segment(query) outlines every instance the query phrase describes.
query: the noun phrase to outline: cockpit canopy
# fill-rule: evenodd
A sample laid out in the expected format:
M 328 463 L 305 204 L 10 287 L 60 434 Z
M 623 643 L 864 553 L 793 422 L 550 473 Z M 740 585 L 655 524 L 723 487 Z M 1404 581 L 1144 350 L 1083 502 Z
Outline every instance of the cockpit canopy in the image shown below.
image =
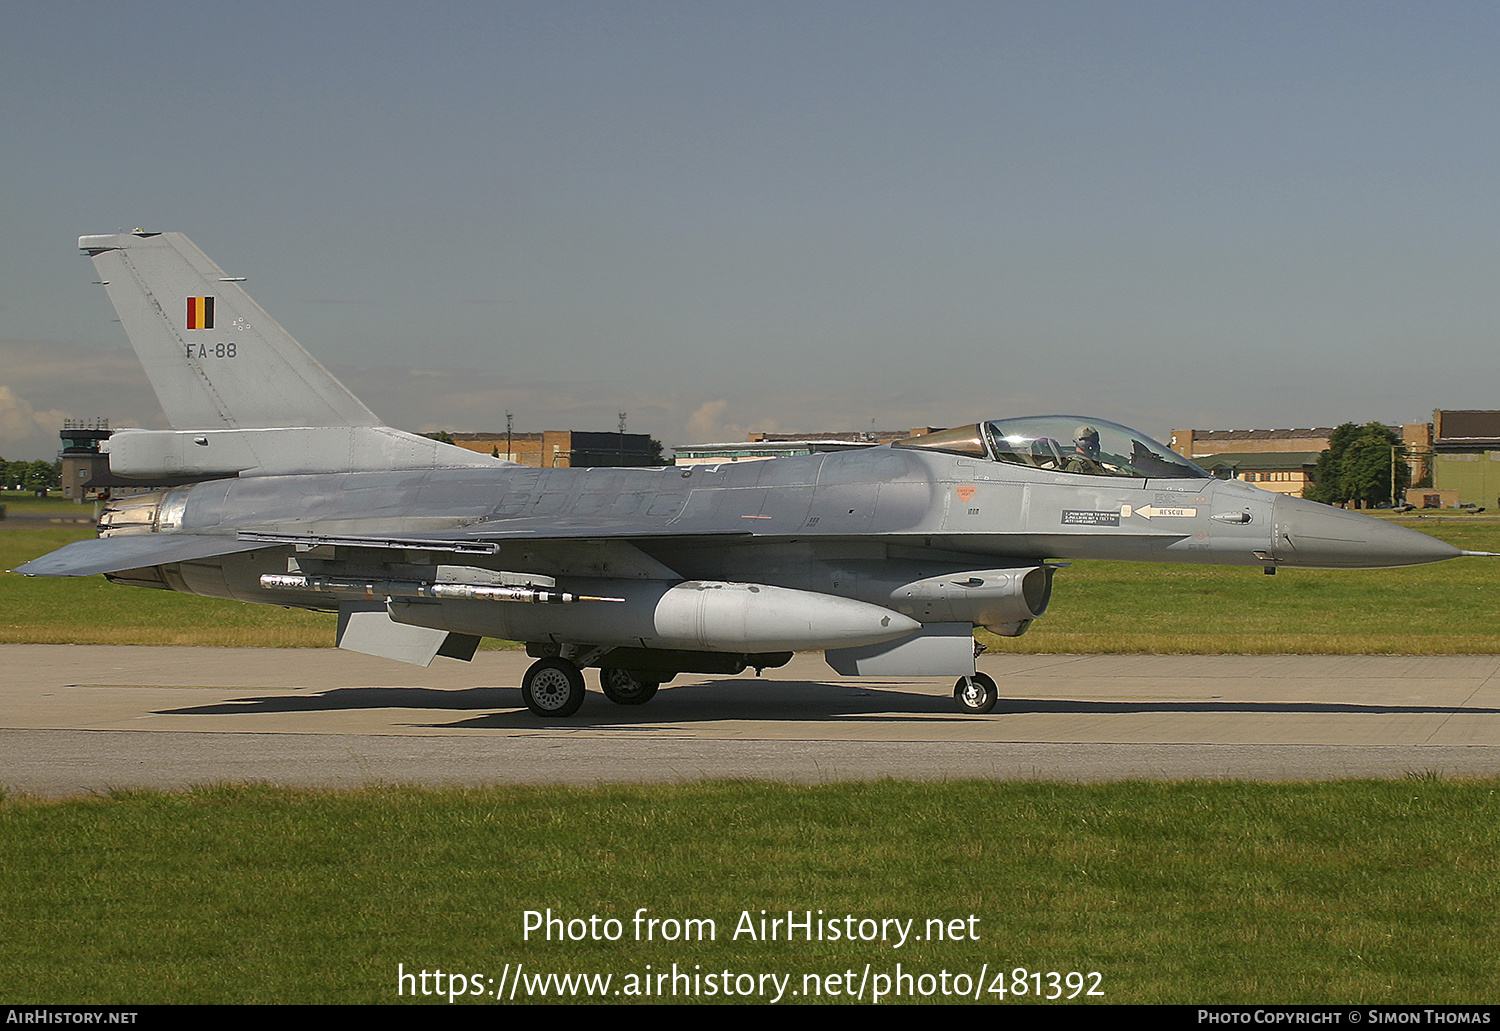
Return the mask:
M 898 441 L 892 446 L 931 449 L 1027 467 L 1088 475 L 1140 478 L 1211 478 L 1209 473 L 1148 436 L 1124 426 L 1102 420 L 1075 416 L 1039 416 L 989 421 Z

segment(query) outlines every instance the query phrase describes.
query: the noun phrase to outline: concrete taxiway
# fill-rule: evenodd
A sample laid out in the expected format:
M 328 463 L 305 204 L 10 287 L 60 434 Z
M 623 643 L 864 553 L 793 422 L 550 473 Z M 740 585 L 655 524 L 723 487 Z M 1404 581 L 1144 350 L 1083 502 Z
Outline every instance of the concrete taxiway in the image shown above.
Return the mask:
M 540 720 L 524 710 L 517 685 L 529 659 L 515 652 L 481 652 L 472 664 L 440 660 L 426 670 L 336 650 L 297 650 L 0 645 L 0 784 L 8 790 L 54 796 L 136 787 L 169 788 L 246 780 L 328 788 L 384 783 L 460 785 L 762 778 L 805 782 L 886 777 L 1097 780 L 1144 777 L 1291 780 L 1409 775 L 1484 776 L 1500 774 L 1500 656 L 1095 656 L 987 655 L 979 663 L 1000 685 L 1000 701 L 994 713 L 979 718 L 955 711 L 949 680 L 840 679 L 814 654 L 761 678 L 682 675 L 643 707 L 620 707 L 593 690 L 579 715 L 565 720 Z

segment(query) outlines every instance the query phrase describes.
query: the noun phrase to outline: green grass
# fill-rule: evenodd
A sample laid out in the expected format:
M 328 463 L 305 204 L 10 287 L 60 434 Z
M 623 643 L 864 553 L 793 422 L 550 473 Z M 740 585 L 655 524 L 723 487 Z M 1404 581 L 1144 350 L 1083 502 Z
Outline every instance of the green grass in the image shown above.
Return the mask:
M 678 786 L 458 790 L 374 789 L 337 794 L 243 786 L 170 794 L 138 792 L 54 804 L 14 798 L 0 803 L 0 1002 L 103 1003 L 375 1003 L 396 1001 L 396 966 L 499 977 L 506 963 L 524 962 L 531 972 L 638 973 L 678 968 L 802 974 L 860 971 L 924 973 L 1028 970 L 1102 972 L 1103 1001 L 1117 1003 L 1491 1003 L 1500 987 L 1500 807 L 1496 780 L 1461 782 L 1418 777 L 1406 781 L 1256 786 L 1227 783 L 1064 785 L 1032 783 L 852 784 L 811 787 L 730 783 Z M 978 941 L 888 943 L 732 940 L 741 911 L 822 911 L 825 917 L 977 920 Z M 549 909 L 562 918 L 619 918 L 627 941 L 523 941 L 523 912 Z M 629 919 L 642 906 L 655 918 L 713 918 L 719 931 L 714 942 L 633 942 Z
M 0 490 L 0 505 L 5 508 L 7 516 L 19 516 L 32 517 L 41 516 L 90 519 L 95 517 L 95 503 L 78 504 L 61 496 L 60 491 L 54 491 L 44 498 L 37 498 L 33 492 Z

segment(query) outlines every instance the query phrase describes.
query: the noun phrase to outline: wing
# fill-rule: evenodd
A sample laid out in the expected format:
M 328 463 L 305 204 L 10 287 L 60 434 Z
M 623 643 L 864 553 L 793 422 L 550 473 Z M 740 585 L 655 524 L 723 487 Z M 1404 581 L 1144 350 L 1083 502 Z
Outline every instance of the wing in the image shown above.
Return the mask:
M 741 538 L 751 536 L 742 530 L 713 533 L 605 519 L 522 518 L 475 524 L 447 534 L 376 535 L 263 532 L 243 529 L 235 536 L 180 533 L 115 536 L 78 541 L 17 567 L 15 572 L 29 576 L 88 576 L 246 552 L 273 546 L 309 547 L 335 545 L 391 549 L 410 549 L 467 554 L 495 554 L 504 540 L 628 541 L 661 538 Z
M 266 543 L 244 540 L 222 535 L 178 534 L 144 534 L 89 539 L 78 541 L 17 567 L 15 572 L 29 576 L 83 576 L 148 567 L 249 551 L 265 547 Z

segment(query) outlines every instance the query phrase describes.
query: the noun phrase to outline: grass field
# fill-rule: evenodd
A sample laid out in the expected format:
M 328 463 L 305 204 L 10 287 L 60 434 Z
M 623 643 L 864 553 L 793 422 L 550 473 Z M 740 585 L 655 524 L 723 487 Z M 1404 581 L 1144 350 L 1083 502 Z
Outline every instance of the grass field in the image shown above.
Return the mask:
M 1058 572 L 1051 607 L 1025 637 L 1001 640 L 981 630 L 979 639 L 995 651 L 1063 653 L 1132 653 L 1483 654 L 1500 652 L 1500 625 L 1493 616 L 1500 596 L 1500 564 L 1495 560 L 1461 559 L 1433 565 L 1389 570 L 1284 570 L 1272 578 L 1253 568 L 1098 562 L 1077 562 Z M 333 616 L 112 585 L 102 578 L 28 579 L 0 574 L 0 643 L 66 643 L 305 647 L 332 646 Z M 5 570 L 91 533 L 86 527 L 0 522 L 0 568 Z M 1449 517 L 1405 523 L 1469 550 L 1500 551 L 1500 521 Z
M 1099 973 L 1100 1001 L 1115 1003 L 1493 1002 L 1500 987 L 1500 801 L 1497 782 L 1416 780 L 1260 786 L 1221 783 L 1066 786 L 1031 783 L 861 784 L 803 787 L 753 784 L 320 793 L 246 787 L 44 803 L 18 799 L 0 803 L 0 1000 L 20 1002 L 397 1002 L 397 968 L 462 973 L 464 993 L 520 961 L 528 972 L 611 974 L 616 989 L 649 970 L 791 974 L 793 991 L 808 988 L 802 977 L 854 970 L 931 976 L 924 1001 L 941 1001 L 940 972 L 1008 985 L 1014 970 Z M 758 925 L 761 911 L 861 918 L 963 921 L 961 941 L 854 941 L 762 941 L 732 936 L 745 910 Z M 621 941 L 523 940 L 524 912 L 549 910 L 557 917 L 622 921 Z M 642 906 L 652 918 L 714 920 L 715 940 L 635 942 L 631 919 Z M 1011 997 L 980 991 L 983 1001 L 1036 1001 Z

